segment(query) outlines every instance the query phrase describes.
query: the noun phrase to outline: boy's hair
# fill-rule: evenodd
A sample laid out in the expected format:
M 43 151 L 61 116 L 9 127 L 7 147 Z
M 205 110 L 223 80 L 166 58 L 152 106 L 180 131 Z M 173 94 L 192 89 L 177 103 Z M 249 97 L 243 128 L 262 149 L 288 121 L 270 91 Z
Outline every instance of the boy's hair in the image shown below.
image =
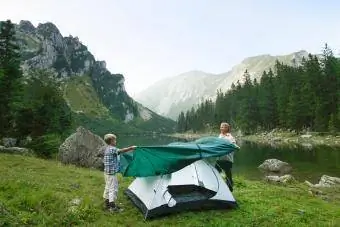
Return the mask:
M 111 142 L 116 140 L 116 135 L 112 134 L 106 134 L 104 137 L 104 142 L 105 140 L 106 144 L 111 144 Z

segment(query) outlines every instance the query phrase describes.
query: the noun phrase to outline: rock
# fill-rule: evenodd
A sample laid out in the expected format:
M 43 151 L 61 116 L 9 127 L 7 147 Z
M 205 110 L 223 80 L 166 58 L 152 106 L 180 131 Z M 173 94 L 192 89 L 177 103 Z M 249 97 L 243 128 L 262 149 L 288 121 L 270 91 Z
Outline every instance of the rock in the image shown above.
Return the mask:
M 59 148 L 58 158 L 62 163 L 69 164 L 74 164 L 80 166 L 87 167 L 91 167 L 101 169 L 102 167 L 103 147 L 106 145 L 103 139 L 86 129 L 82 127 L 78 127 L 76 133 L 69 136 Z
M 295 181 L 295 178 L 291 175 L 287 174 L 285 175 L 284 175 L 280 177 L 280 181 L 283 183 L 291 183 Z
M 0 213 L 5 216 L 8 215 L 9 215 L 9 211 L 6 209 L 5 204 L 3 204 L 0 200 Z
M 267 159 L 257 168 L 259 168 L 265 171 L 274 172 L 278 172 L 283 174 L 288 173 L 290 172 L 292 168 L 288 163 L 280 161 L 281 160 L 275 159 Z
M 266 175 L 265 180 L 269 182 L 274 182 L 286 184 L 291 183 L 295 181 L 294 177 L 292 175 L 286 174 L 288 175 L 278 176 L 267 176 Z
M 72 199 L 69 204 L 71 205 L 69 206 L 68 211 L 72 213 L 77 213 L 78 211 L 79 205 L 81 204 L 82 200 L 83 199 L 77 198 L 73 199 Z
M 3 137 L 2 142 L 5 147 L 13 147 L 17 145 L 17 139 L 15 138 L 4 138 Z
M 81 204 L 82 200 L 83 199 L 76 198 L 70 201 L 70 203 L 71 206 L 79 206 Z
M 0 146 L 0 153 L 4 153 L 19 154 L 31 154 L 33 153 L 30 149 L 18 147 L 10 147 Z
M 70 185 L 70 188 L 75 189 L 79 189 L 80 187 L 81 186 L 77 183 L 74 183 Z
M 308 190 L 308 193 L 312 196 L 313 196 L 313 192 L 310 190 Z
M 27 137 L 19 141 L 19 145 L 21 146 L 25 146 L 24 147 L 31 143 L 32 142 L 32 138 L 29 136 L 27 136 Z
M 330 197 L 326 195 L 322 195 L 320 196 L 322 200 L 330 202 L 328 201 L 330 201 Z
M 311 187 L 315 186 L 310 182 L 306 180 L 304 183 L 310 187 Z
M 326 176 L 328 175 L 323 175 L 320 180 L 319 183 L 314 185 L 314 187 L 329 187 L 340 186 L 340 178 L 336 177 Z
M 313 146 L 312 144 L 308 143 L 301 143 L 301 146 L 306 149 L 308 150 L 312 150 Z
M 284 141 L 285 143 L 289 143 L 290 141 L 290 139 L 289 138 L 285 138 Z
M 68 212 L 73 213 L 77 213 L 78 211 L 78 206 L 71 206 L 68 208 Z
M 265 176 L 265 180 L 267 181 L 278 182 L 280 181 L 280 177 L 278 176 Z
M 19 26 L 20 30 L 21 30 L 27 33 L 33 33 L 35 32 L 35 28 L 33 24 L 29 21 L 23 20 L 21 20 L 19 24 Z
M 272 141 L 277 142 L 283 141 L 282 140 L 282 138 L 278 137 L 274 137 L 272 140 Z
M 328 175 L 323 175 L 318 183 L 314 185 L 308 181 L 305 181 L 306 184 L 310 187 L 318 188 L 333 187 L 340 187 L 340 178 L 336 177 L 326 176 Z
M 305 214 L 305 210 L 299 209 L 297 209 L 298 213 L 302 215 Z

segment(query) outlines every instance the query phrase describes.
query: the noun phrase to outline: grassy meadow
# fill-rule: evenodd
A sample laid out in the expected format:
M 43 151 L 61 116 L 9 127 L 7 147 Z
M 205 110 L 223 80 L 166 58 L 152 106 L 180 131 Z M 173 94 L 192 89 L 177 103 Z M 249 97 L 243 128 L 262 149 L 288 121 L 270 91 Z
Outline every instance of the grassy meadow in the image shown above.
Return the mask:
M 119 201 L 125 209 L 122 213 L 111 214 L 104 211 L 102 195 L 104 183 L 103 173 L 99 171 L 71 166 L 66 166 L 55 161 L 39 159 L 31 157 L 7 154 L 0 154 L 0 226 L 139 226 L 269 226 L 340 226 L 340 200 L 338 196 L 330 200 L 309 194 L 307 186 L 299 182 L 286 186 L 275 185 L 259 181 L 250 181 L 239 176 L 235 176 L 235 184 L 234 195 L 240 207 L 233 210 L 215 210 L 195 212 L 184 212 L 144 222 L 143 216 L 139 211 L 125 195 L 124 191 L 128 186 L 132 179 L 120 177 Z M 72 204 L 74 200 L 80 201 L 80 205 Z

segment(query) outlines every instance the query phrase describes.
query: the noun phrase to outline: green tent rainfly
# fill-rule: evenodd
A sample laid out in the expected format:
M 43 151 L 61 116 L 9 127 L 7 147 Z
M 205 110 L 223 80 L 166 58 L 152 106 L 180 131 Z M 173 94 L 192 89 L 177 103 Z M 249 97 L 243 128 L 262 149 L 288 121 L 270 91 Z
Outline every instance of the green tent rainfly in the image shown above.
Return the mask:
M 121 167 L 120 171 L 124 177 L 140 177 L 155 176 L 173 173 L 195 162 L 195 161 L 203 159 L 216 158 L 233 152 L 239 148 L 237 145 L 232 143 L 227 140 L 214 137 L 203 137 L 203 138 L 190 142 L 177 142 L 159 146 L 142 146 L 138 147 L 132 152 L 122 154 L 120 158 L 121 160 Z

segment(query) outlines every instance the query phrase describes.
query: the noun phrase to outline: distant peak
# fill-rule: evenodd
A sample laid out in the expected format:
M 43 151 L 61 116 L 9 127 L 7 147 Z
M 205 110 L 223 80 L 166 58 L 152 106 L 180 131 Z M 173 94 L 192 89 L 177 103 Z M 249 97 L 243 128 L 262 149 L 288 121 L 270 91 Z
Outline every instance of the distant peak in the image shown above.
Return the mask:
M 254 60 L 258 60 L 266 58 L 278 58 L 286 56 L 293 56 L 300 57 L 307 56 L 309 53 L 305 50 L 300 50 L 298 51 L 286 54 L 278 55 L 263 54 L 249 57 L 246 58 L 241 62 L 244 63 L 250 62 Z
M 309 53 L 305 50 L 299 50 L 301 51 L 294 52 L 293 55 L 300 56 L 307 56 Z
M 305 50 L 300 50 L 296 52 L 294 53 L 309 53 Z
M 60 34 L 60 32 L 56 25 L 50 22 L 45 22 L 47 23 L 39 23 L 39 25 L 37 27 L 38 32 L 45 36 L 47 35 L 47 36 L 53 33 L 56 34 Z
M 188 77 L 188 75 L 193 76 L 200 76 L 205 75 L 209 75 L 212 73 L 208 73 L 200 70 L 190 70 L 192 71 L 188 71 L 181 74 L 178 76 L 183 76 L 187 75 Z
M 33 32 L 35 31 L 35 27 L 34 26 L 30 21 L 26 20 L 21 20 L 19 24 L 19 28 L 24 31 L 29 32 Z

